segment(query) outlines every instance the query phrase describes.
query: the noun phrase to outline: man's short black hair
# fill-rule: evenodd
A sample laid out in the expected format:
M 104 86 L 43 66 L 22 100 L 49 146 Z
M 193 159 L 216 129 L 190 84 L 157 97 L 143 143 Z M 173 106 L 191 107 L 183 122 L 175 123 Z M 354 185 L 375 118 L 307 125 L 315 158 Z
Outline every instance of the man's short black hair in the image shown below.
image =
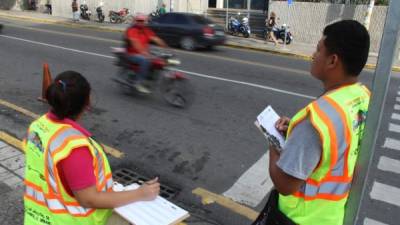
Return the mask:
M 349 75 L 356 76 L 360 74 L 366 63 L 368 58 L 370 45 L 370 38 L 369 34 L 367 30 L 363 25 L 358 22 L 354 20 L 341 20 L 343 21 L 336 22 L 326 27 L 323 32 L 324 36 L 326 37 L 324 43 L 327 49 L 330 54 L 337 54 L 344 65 L 344 68 Z

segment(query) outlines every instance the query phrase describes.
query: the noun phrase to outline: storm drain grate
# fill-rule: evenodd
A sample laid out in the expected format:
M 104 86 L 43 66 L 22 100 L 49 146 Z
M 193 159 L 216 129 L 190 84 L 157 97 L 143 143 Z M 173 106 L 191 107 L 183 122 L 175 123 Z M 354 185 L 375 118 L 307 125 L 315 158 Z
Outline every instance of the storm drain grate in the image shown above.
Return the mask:
M 113 180 L 125 186 L 134 183 L 141 183 L 144 181 L 150 180 L 151 179 L 146 176 L 144 176 L 137 173 L 129 169 L 123 168 L 115 171 L 113 171 Z M 171 199 L 177 195 L 179 191 L 175 188 L 172 188 L 162 184 L 160 186 L 160 196 L 161 196 L 166 199 Z

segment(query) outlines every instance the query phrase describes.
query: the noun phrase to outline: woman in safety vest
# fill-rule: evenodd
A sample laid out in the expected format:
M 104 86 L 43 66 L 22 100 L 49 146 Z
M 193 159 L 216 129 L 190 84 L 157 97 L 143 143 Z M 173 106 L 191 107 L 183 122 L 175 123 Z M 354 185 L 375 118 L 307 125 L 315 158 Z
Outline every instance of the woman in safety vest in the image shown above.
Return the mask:
M 26 187 L 24 197 L 25 214 L 24 225 L 82 225 L 129 224 L 116 216 L 110 218 L 113 208 L 137 201 L 153 200 L 159 195 L 160 187 L 157 178 L 144 184 L 137 190 L 118 192 L 113 192 L 112 188 L 113 184 L 111 170 L 107 158 L 101 145 L 93 139 L 92 135 L 77 122 L 89 106 L 91 88 L 89 83 L 81 74 L 71 71 L 60 73 L 47 90 L 46 97 L 50 106 L 49 112 L 39 118 L 30 125 L 24 145 L 26 156 L 25 179 Z

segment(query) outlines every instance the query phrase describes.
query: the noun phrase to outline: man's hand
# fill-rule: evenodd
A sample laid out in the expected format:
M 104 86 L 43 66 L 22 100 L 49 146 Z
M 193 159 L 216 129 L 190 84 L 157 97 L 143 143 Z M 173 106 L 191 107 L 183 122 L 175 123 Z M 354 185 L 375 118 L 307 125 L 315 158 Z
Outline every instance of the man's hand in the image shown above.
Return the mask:
M 276 122 L 275 126 L 278 131 L 283 135 L 286 136 L 286 135 L 288 128 L 290 120 L 290 118 L 286 117 L 282 117 Z
M 159 46 L 165 48 L 169 48 L 169 46 L 160 38 L 156 36 L 155 36 L 151 38 L 151 42 L 152 41 L 158 45 Z
M 160 191 L 160 183 L 158 182 L 158 178 L 155 178 L 155 179 L 145 182 L 138 190 L 140 191 L 141 199 L 144 201 L 149 201 L 153 200 L 159 195 Z

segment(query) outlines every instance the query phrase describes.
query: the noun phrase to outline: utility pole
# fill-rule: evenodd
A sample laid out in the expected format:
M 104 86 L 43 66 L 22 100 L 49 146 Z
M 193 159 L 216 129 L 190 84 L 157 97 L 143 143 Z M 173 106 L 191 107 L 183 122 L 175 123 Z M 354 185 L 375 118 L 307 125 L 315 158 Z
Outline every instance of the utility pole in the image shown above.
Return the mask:
M 361 216 L 361 202 L 364 197 L 368 195 L 367 180 L 371 163 L 373 158 L 379 129 L 391 75 L 394 60 L 400 32 L 400 5 L 400 1 L 396 0 L 390 1 L 382 38 L 381 45 L 374 77 L 371 100 L 368 112 L 364 135 L 362 139 L 360 151 L 355 169 L 353 182 L 348 201 L 346 205 L 346 211 L 344 225 L 358 225 L 363 224 Z
M 370 24 L 370 22 L 374 6 L 375 2 L 375 0 L 370 0 L 367 10 L 365 17 L 364 24 L 364 25 L 367 29 L 368 30 L 369 30 Z
M 174 6 L 174 0 L 170 0 L 170 12 L 173 12 Z
M 250 16 L 251 4 L 251 0 L 247 0 L 247 17 L 249 21 L 248 20 L 249 24 L 250 26 Z
M 229 17 L 228 19 L 229 15 L 229 0 L 226 0 L 226 30 L 228 30 L 228 21 Z

